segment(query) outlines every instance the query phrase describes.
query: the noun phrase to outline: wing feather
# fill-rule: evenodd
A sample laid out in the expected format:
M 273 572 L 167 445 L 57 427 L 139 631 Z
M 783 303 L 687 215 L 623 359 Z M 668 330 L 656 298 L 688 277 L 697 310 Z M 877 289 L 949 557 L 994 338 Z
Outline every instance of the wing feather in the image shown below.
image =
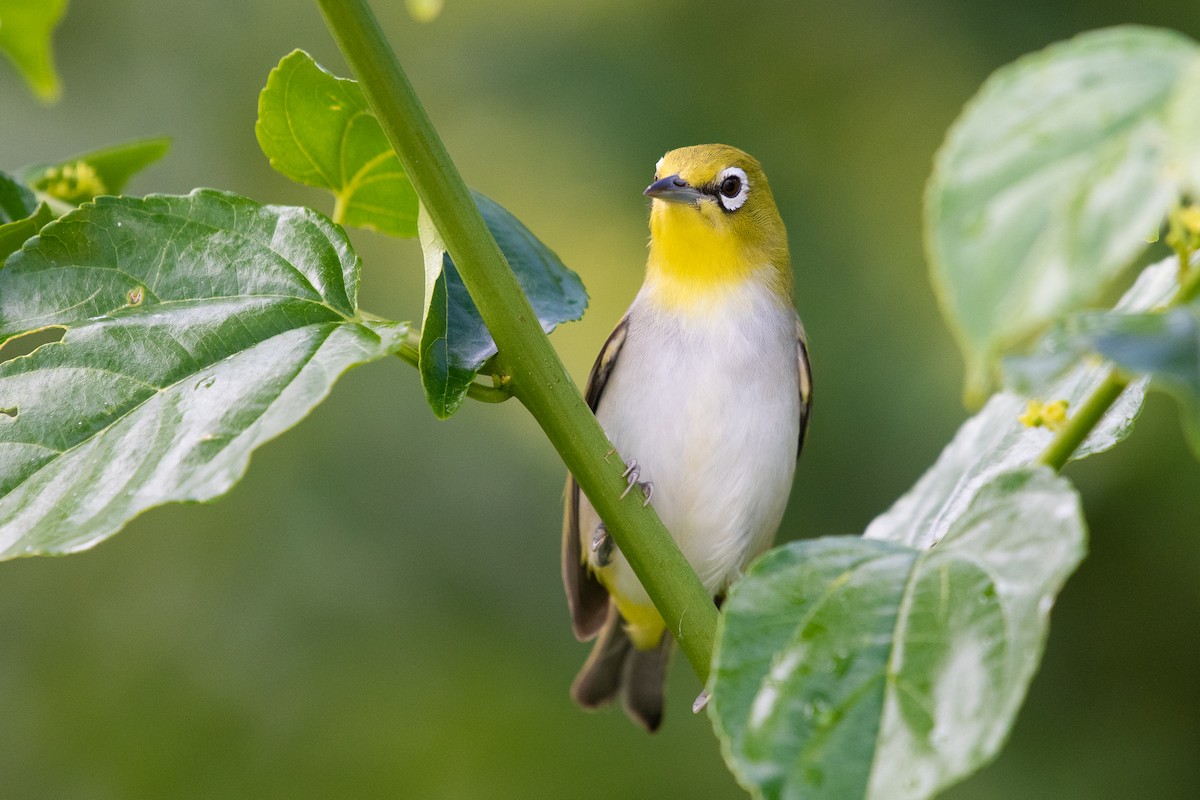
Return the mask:
M 565 492 L 562 555 L 562 575 L 575 635 L 580 641 L 594 638 L 604 624 L 609 612 L 608 592 L 590 571 L 583 556 L 579 519 L 581 492 L 573 476 L 567 475 Z M 585 392 L 585 400 L 593 412 L 597 410 L 609 377 L 626 338 L 628 319 L 624 317 L 605 342 L 591 370 Z
M 797 315 L 796 324 L 796 337 L 799 374 L 800 420 L 797 453 L 798 458 L 805 442 L 812 406 L 812 378 L 811 367 L 808 352 L 808 342 L 806 333 L 802 323 Z

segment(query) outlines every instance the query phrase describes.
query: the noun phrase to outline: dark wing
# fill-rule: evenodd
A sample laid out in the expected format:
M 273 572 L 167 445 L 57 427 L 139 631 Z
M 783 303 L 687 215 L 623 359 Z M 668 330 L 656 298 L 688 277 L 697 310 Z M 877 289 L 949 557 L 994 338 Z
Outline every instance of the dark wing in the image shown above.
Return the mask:
M 797 316 L 796 325 L 796 336 L 799 371 L 800 417 L 797 457 L 799 456 L 804 444 L 808 427 L 812 404 L 812 375 L 808 352 L 808 340 L 802 323 Z
M 566 483 L 562 555 L 562 575 L 575 635 L 579 640 L 593 639 L 604 624 L 608 613 L 609 600 L 607 591 L 591 573 L 583 558 L 579 525 L 580 490 L 572 475 L 568 475 Z M 628 319 L 624 317 L 606 341 L 591 370 L 585 392 L 585 400 L 595 414 L 617 357 L 626 338 Z

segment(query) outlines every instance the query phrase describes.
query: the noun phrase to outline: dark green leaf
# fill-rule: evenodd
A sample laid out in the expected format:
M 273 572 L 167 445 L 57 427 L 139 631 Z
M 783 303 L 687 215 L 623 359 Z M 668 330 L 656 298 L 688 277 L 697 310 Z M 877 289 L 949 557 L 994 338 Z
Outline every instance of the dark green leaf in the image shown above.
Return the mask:
M 16 251 L 24 241 L 36 234 L 39 229 L 53 218 L 49 208 L 44 204 L 39 204 L 34 195 L 28 188 L 6 173 L 0 171 L 0 266 L 8 256 Z
M 968 362 L 968 397 L 981 400 L 990 388 L 995 365 L 1005 350 L 1033 335 L 1058 316 L 1092 300 L 1133 261 L 1180 192 L 1180 170 L 1171 168 L 1177 159 L 1168 143 L 1166 115 L 1182 76 L 1196 60 L 1200 50 L 1189 38 L 1168 31 L 1128 26 L 1091 32 L 1021 59 L 995 73 L 966 108 L 941 147 L 927 191 L 926 231 L 932 279 Z
M 24 77 L 30 87 L 41 100 L 48 101 L 56 100 L 61 92 L 59 81 L 53 64 L 51 35 L 66 9 L 66 0 L 0 0 L 0 53 L 7 55 Z
M 55 164 L 39 165 L 23 170 L 22 177 L 34 189 L 71 205 L 77 205 L 100 195 L 119 194 L 132 176 L 163 157 L 169 149 L 170 139 L 163 137 L 133 141 L 77 155 Z
M 307 209 L 264 206 L 231 194 L 200 189 L 185 197 L 101 198 L 49 225 L 0 270 L 0 339 L 54 325 L 66 329 L 63 339 L 0 365 L 0 557 L 77 551 L 102 541 L 143 510 L 171 501 L 206 500 L 224 493 L 242 476 L 253 449 L 297 423 L 324 398 L 339 375 L 351 366 L 385 356 L 398 346 L 405 324 L 364 322 L 356 313 L 359 263 L 340 228 Z
M 0 224 L 5 224 L 24 219 L 34 213 L 39 203 L 32 191 L 14 177 L 0 170 Z
M 336 199 L 332 218 L 339 223 L 374 230 L 396 236 L 411 237 L 417 235 L 417 196 L 356 81 L 335 77 L 316 64 L 308 54 L 298 49 L 285 57 L 271 73 L 259 99 L 259 114 L 255 130 L 260 146 L 275 169 L 292 180 L 331 191 Z
M 1054 596 L 1084 555 L 1085 533 L 1078 498 L 1065 480 L 1042 469 L 1005 473 L 992 478 L 955 516 L 939 546 L 925 551 L 896 543 L 842 537 L 796 542 L 768 553 L 734 586 L 724 607 L 714 666 L 711 712 L 729 762 L 743 784 L 760 797 L 901 800 L 927 798 L 991 760 L 1004 740 L 1040 660 Z
M 446 418 L 458 409 L 471 383 L 486 360 L 496 353 L 496 347 L 435 229 L 423 218 L 421 232 L 426 261 L 427 301 L 420 346 L 420 370 L 427 399 L 438 417 Z M 587 294 L 578 276 L 514 217 L 493 201 L 479 193 L 473 193 L 477 206 L 530 302 L 544 330 L 551 332 L 558 323 L 579 319 L 587 306 Z

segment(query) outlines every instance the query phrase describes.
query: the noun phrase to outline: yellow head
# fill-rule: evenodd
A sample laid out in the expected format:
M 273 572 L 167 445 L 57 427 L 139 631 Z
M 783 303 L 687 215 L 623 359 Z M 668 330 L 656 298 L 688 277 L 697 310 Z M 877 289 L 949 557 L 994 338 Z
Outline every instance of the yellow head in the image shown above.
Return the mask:
M 647 278 L 661 285 L 662 299 L 673 305 L 692 305 L 721 295 L 723 291 L 748 281 L 764 281 L 786 302 L 791 303 L 792 277 L 785 230 L 765 176 L 758 162 L 746 153 L 726 145 L 713 144 L 681 148 L 667 153 L 657 164 L 654 182 L 644 192 L 653 199 L 650 221 L 651 236 Z

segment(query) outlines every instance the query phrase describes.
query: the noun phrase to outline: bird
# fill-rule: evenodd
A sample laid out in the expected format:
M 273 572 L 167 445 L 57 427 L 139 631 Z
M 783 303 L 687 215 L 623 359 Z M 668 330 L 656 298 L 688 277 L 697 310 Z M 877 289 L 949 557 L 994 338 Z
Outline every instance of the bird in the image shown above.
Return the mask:
M 785 510 L 812 408 L 812 381 L 806 333 L 794 305 L 792 270 L 785 227 L 759 161 L 733 146 L 712 143 L 671 150 L 657 162 L 653 181 L 643 192 L 651 200 L 649 251 L 643 283 L 632 303 L 603 346 L 590 372 L 584 398 L 627 466 L 628 489 L 638 486 L 717 604 L 750 561 L 770 546 Z M 610 704 L 620 694 L 626 715 L 652 733 L 662 723 L 666 669 L 674 641 L 665 623 L 577 482 L 568 474 L 565 490 L 562 571 L 574 633 L 580 641 L 597 640 L 571 688 L 572 699 L 587 710 Z

